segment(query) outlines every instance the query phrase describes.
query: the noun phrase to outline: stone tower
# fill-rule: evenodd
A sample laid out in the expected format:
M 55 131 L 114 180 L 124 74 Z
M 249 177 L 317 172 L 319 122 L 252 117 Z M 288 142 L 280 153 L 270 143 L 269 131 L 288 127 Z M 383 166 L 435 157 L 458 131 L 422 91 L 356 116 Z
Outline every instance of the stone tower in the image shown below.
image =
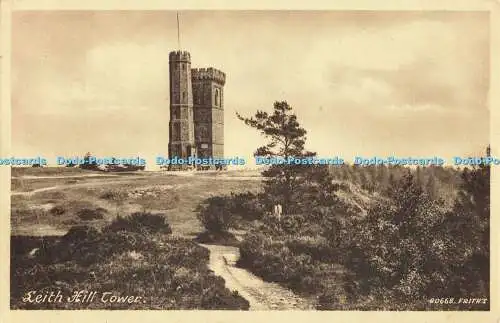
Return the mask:
M 193 101 L 191 77 L 191 58 L 189 52 L 185 51 L 174 51 L 169 54 L 170 103 L 169 141 L 168 149 L 169 159 L 176 157 L 186 159 L 190 156 L 196 156 L 194 136 Z
M 203 158 L 215 157 L 216 158 L 224 158 L 224 93 L 223 89 L 226 77 L 224 73 L 214 68 L 198 68 L 191 71 L 193 95 L 194 101 L 194 129 L 195 143 L 198 157 Z

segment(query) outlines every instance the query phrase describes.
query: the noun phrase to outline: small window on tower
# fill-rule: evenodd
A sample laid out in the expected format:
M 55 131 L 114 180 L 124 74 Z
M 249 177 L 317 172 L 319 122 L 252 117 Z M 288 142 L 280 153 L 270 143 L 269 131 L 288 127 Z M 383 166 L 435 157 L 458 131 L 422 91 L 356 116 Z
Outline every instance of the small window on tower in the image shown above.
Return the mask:
M 186 93 L 184 90 L 182 93 L 182 100 L 185 101 L 186 99 Z

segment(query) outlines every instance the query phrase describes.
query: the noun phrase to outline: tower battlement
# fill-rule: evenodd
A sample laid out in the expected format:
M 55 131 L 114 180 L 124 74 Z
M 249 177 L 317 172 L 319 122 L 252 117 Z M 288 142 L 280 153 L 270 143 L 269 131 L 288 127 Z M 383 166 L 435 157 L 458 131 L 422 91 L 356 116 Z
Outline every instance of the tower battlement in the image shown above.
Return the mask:
M 221 71 L 211 67 L 209 68 L 195 68 L 191 70 L 191 74 L 192 80 L 213 80 L 223 85 L 225 84 L 226 74 Z
M 183 51 L 177 50 L 179 51 L 173 51 L 169 53 L 169 61 L 172 62 L 185 62 L 190 63 L 191 61 L 190 53 L 187 51 Z

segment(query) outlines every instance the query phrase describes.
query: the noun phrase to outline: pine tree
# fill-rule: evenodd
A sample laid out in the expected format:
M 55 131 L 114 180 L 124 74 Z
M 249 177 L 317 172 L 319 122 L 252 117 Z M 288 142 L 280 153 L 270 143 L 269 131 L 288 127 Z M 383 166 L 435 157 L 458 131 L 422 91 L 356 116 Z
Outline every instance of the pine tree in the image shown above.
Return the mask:
M 388 183 L 385 189 L 385 193 L 387 196 L 391 196 L 396 186 L 396 180 L 394 174 L 394 172 L 390 168 L 391 171 L 388 178 Z
M 438 189 L 435 177 L 431 174 L 427 179 L 427 181 L 425 186 L 425 190 L 429 197 L 434 200 L 438 199 L 439 196 Z
M 362 189 L 367 189 L 369 184 L 367 174 L 366 176 L 365 168 L 363 167 L 358 167 L 357 169 L 359 176 L 358 178 L 359 182 L 358 183 Z
M 274 158 L 278 157 L 286 160 L 290 157 L 298 159 L 312 157 L 317 154 L 305 150 L 306 130 L 300 126 L 291 106 L 285 101 L 275 102 L 272 114 L 258 110 L 254 117 L 246 118 L 237 113 L 237 117 L 247 125 L 258 130 L 267 139 L 268 143 L 258 148 L 254 154 L 255 157 Z M 332 178 L 326 165 L 273 164 L 261 173 L 266 178 L 265 185 L 265 192 L 269 196 L 274 198 L 276 202 L 282 203 L 284 212 L 292 212 L 296 211 L 306 190 L 312 186 L 326 185 L 325 190 L 331 189 Z M 316 190 L 312 189 L 309 193 Z
M 376 185 L 376 189 L 380 192 L 385 192 L 389 184 L 389 177 L 387 169 L 388 168 L 384 165 L 378 165 L 376 169 L 376 179 L 375 181 Z
M 423 173 L 422 168 L 419 164 L 416 169 L 415 180 L 417 185 L 421 187 L 423 187 Z

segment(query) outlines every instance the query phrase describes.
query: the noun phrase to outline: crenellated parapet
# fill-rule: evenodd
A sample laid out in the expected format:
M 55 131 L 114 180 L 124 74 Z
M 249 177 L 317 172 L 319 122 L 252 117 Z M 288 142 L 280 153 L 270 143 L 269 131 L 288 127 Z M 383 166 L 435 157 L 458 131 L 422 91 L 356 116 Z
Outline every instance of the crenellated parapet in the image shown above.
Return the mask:
M 192 68 L 190 52 L 182 50 L 177 50 L 169 53 L 170 116 L 168 154 L 170 158 L 177 157 L 181 158 L 196 157 L 213 157 L 222 158 L 224 154 L 224 87 L 226 80 L 226 73 L 212 67 L 200 68 Z
M 211 68 L 197 68 L 191 69 L 191 76 L 192 80 L 211 80 L 215 81 L 221 85 L 225 84 L 226 77 L 225 73 L 219 70 L 209 67 Z
M 173 51 L 169 53 L 169 61 L 172 62 L 183 62 L 190 63 L 191 61 L 190 53 L 187 51 L 181 51 L 177 50 L 179 51 Z

